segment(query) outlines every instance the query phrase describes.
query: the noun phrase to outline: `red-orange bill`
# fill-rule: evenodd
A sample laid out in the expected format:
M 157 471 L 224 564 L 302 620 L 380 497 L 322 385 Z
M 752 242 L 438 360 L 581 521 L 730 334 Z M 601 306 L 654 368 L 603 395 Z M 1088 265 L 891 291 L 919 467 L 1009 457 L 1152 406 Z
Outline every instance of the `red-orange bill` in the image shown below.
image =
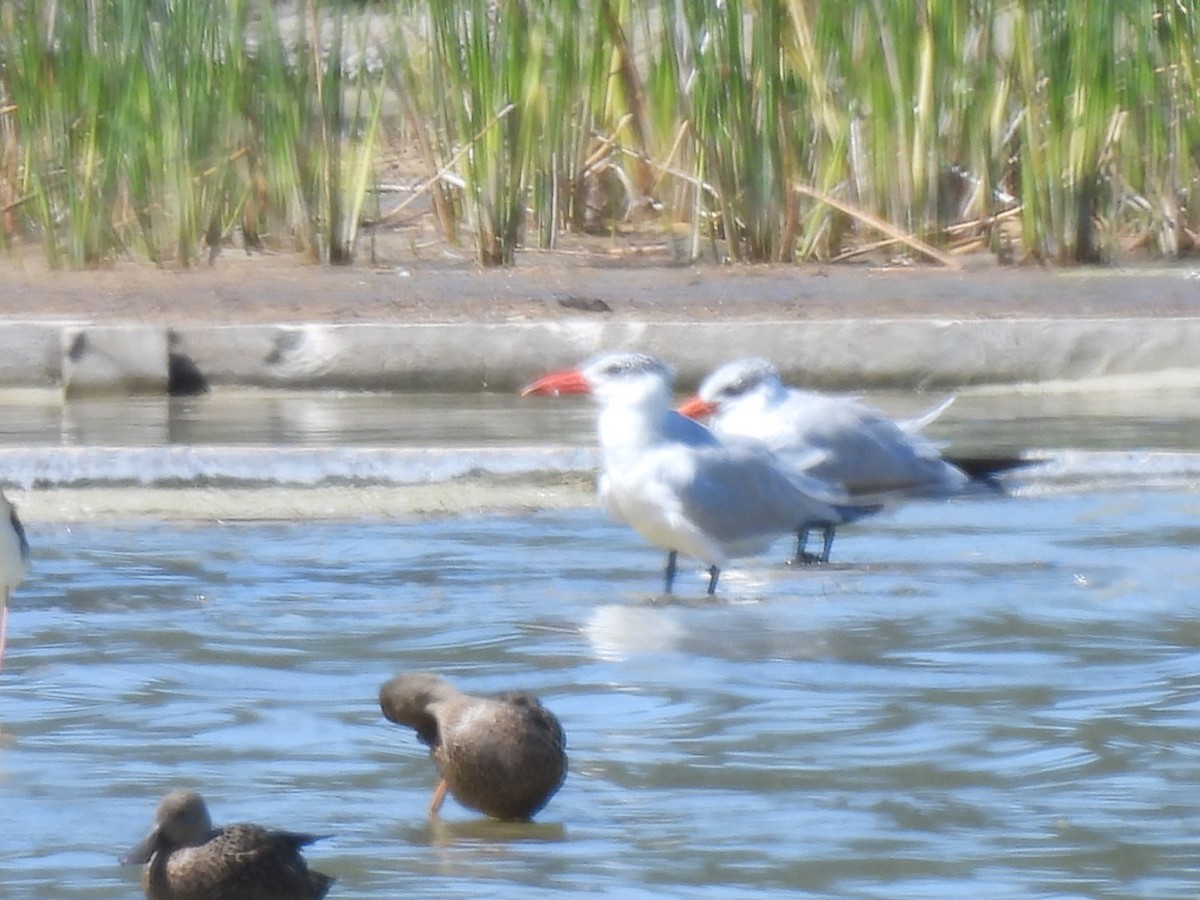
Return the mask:
M 548 373 L 525 386 L 520 392 L 521 396 L 537 395 L 542 396 L 556 396 L 564 394 L 586 394 L 591 392 L 591 387 L 578 369 L 566 369 Z
M 677 412 L 692 419 L 702 419 L 711 416 L 716 410 L 716 404 L 703 400 L 697 395 L 691 397 L 677 408 Z

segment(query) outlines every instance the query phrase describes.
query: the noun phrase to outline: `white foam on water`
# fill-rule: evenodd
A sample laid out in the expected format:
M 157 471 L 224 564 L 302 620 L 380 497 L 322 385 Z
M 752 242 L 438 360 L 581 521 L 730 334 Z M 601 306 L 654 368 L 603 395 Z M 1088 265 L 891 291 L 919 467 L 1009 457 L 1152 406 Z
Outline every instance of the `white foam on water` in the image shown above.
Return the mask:
M 34 519 L 75 520 L 119 516 L 162 516 L 170 518 L 266 519 L 445 514 L 560 508 L 594 503 L 595 450 L 586 447 L 544 446 L 481 448 L 418 448 L 169 446 L 165 447 L 66 447 L 0 448 L 0 471 L 11 498 Z M 1200 453 L 1172 451 L 1046 449 L 1025 452 L 1029 465 L 1007 472 L 998 480 L 1004 491 L 1017 496 L 1039 496 L 1087 491 L 1136 488 L 1191 491 L 1200 488 Z
M 143 487 L 218 486 L 253 486 L 402 485 L 435 483 L 471 476 L 506 476 L 547 472 L 556 473 L 589 471 L 596 462 L 590 449 L 563 447 L 421 448 L 167 446 L 163 447 L 68 447 L 0 448 L 0 468 L 5 482 L 26 489 L 135 485 Z

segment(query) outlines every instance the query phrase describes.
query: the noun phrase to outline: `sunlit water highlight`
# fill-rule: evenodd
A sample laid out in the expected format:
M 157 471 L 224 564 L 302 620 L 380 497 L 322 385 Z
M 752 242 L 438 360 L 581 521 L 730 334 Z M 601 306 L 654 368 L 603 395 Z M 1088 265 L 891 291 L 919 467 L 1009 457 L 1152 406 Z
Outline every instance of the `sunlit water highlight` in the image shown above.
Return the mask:
M 78 440 L 28 430 L 0 454 L 29 522 L 35 565 L 14 599 L 0 694 L 0 879 L 4 898 L 122 898 L 136 895 L 137 872 L 115 862 L 147 830 L 158 796 L 175 785 L 202 789 L 217 821 L 251 820 L 331 835 L 308 850 L 311 863 L 338 878 L 332 897 L 613 895 L 717 898 L 782 893 L 864 898 L 1195 896 L 1200 693 L 1200 470 L 1191 452 L 1198 423 L 1172 407 L 1143 403 L 1123 414 L 1041 418 L 1037 402 L 1006 418 L 964 396 L 941 433 L 957 446 L 1039 447 L 1049 461 L 1011 478 L 1012 495 L 912 504 L 842 532 L 828 568 L 786 567 L 787 544 L 725 572 L 717 598 L 706 598 L 699 569 L 683 571 L 677 596 L 658 596 L 663 558 L 590 505 L 574 482 L 563 505 L 538 502 L 567 475 L 542 469 L 545 455 L 590 446 L 587 407 L 568 406 L 554 427 L 490 400 L 445 413 L 453 428 L 403 416 L 362 443 L 376 447 L 435 446 L 526 459 L 526 474 L 491 473 L 476 460 L 477 507 L 303 515 L 321 492 L 402 491 L 393 475 L 321 486 L 281 475 L 324 465 L 319 448 L 355 447 L 343 424 L 321 439 L 284 437 L 280 445 L 302 448 L 271 461 L 256 449 L 276 439 L 213 420 L 200 404 L 189 428 L 207 440 L 124 440 L 115 424 Z M 524 688 L 539 694 L 567 728 L 572 773 L 534 826 L 489 823 L 449 802 L 435 825 L 424 816 L 435 773 L 416 737 L 382 720 L 375 700 L 380 683 L 401 669 L 434 669 L 470 690 Z M 258 488 L 234 481 L 226 489 L 232 501 L 289 496 L 294 512 L 277 520 L 217 522 L 186 498 L 211 491 L 212 473 L 130 484 L 131 454 L 204 446 L 269 473 Z M 82 485 L 22 476 L 15 461 L 62 460 L 64 443 L 109 462 Z M 379 430 L 379 409 L 356 415 L 314 399 L 303 414 Z M 113 497 L 129 492 L 168 497 L 174 516 L 141 502 L 114 515 Z M 526 506 L 490 505 L 491 485 L 512 478 Z M 458 476 L 428 482 L 446 494 L 459 490 Z M 412 478 L 412 458 L 392 460 Z

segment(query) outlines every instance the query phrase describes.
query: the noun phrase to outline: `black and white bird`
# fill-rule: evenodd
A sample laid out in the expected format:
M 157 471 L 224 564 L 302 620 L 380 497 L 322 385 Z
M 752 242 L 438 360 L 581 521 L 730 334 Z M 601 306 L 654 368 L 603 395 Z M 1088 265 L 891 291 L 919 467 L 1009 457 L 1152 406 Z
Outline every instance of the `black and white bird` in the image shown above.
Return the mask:
M 27 571 L 29 556 L 29 548 L 24 529 L 15 509 L 4 494 L 0 490 L 0 665 L 2 665 L 7 633 L 8 602 L 12 591 L 21 583 Z
M 611 353 L 577 367 L 547 374 L 524 388 L 523 395 L 590 394 L 599 402 L 598 432 L 601 460 L 598 491 L 603 507 L 616 519 L 630 526 L 653 545 L 667 551 L 666 590 L 671 591 L 678 552 L 699 560 L 709 567 L 708 593 L 714 593 L 720 571 L 730 559 L 762 553 L 780 536 L 811 526 L 821 527 L 849 521 L 874 509 L 848 505 L 840 490 L 786 465 L 762 443 L 737 438 L 725 439 L 672 409 L 673 370 L 657 358 L 638 353 Z
M 756 439 L 806 474 L 841 486 L 854 501 L 889 505 L 908 499 L 948 497 L 961 492 L 975 479 L 988 482 L 997 472 L 1023 463 L 1017 460 L 994 460 L 969 472 L 943 457 L 939 448 L 920 433 L 954 401 L 951 397 L 912 420 L 895 421 L 874 407 L 853 397 L 823 394 L 784 385 L 774 364 L 763 358 L 745 358 L 728 363 L 714 370 L 701 384 L 697 393 L 678 408 L 682 415 L 705 420 L 719 436 Z M 826 524 L 821 561 L 827 561 L 836 523 Z M 803 556 L 806 535 L 801 533 L 797 556 Z

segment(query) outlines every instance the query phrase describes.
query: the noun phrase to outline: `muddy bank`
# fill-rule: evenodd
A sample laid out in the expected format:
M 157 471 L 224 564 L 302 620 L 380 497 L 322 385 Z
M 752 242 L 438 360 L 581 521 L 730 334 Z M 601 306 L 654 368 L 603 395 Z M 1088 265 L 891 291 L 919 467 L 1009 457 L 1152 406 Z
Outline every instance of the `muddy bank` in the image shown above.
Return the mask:
M 440 260 L 335 268 L 307 264 L 291 256 L 226 253 L 214 265 L 181 271 L 131 264 L 90 272 L 50 272 L 36 256 L 0 261 L 0 319 L 65 319 L 96 323 L 186 324 L 503 322 L 575 318 L 663 321 L 943 318 L 947 319 L 1181 317 L 1200 316 L 1200 267 L 1040 270 L 999 267 L 984 259 L 969 262 L 961 272 L 916 268 L 678 265 L 625 248 L 620 253 L 522 254 L 515 269 L 484 271 L 467 262 Z

